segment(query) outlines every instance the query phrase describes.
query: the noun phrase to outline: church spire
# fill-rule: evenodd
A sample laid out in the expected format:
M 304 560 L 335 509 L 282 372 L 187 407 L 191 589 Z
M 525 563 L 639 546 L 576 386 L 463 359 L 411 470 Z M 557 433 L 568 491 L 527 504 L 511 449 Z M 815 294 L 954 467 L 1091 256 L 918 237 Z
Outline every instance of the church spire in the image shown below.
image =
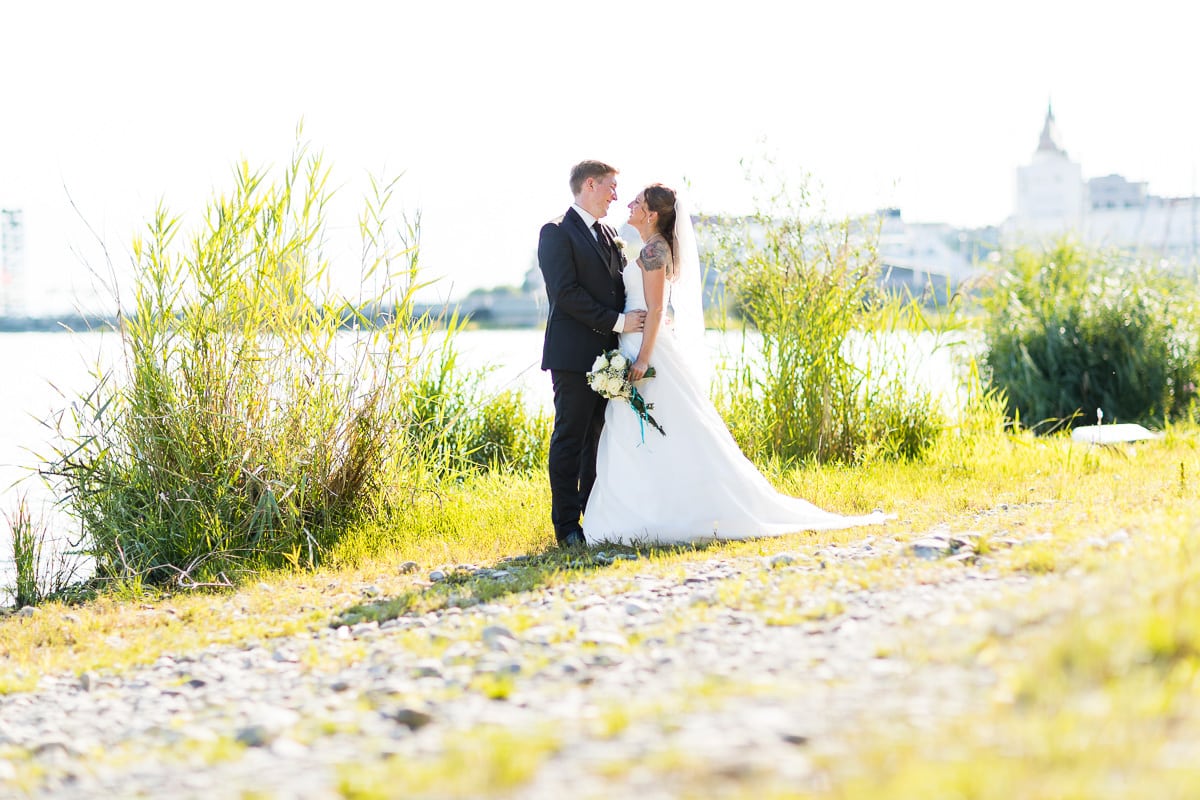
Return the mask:
M 1043 129 L 1041 133 L 1037 150 L 1040 152 L 1057 153 L 1065 156 L 1066 153 L 1059 143 L 1059 136 L 1052 108 L 1052 104 L 1048 101 L 1047 113 Z

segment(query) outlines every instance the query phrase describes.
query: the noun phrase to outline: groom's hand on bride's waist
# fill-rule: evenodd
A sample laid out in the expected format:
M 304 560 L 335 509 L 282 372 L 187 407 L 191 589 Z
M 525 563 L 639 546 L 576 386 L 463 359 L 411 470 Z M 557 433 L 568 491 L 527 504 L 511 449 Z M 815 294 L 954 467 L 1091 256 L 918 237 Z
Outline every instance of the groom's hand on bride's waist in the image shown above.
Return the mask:
M 646 311 L 642 310 L 626 311 L 622 332 L 627 333 L 640 332 L 644 329 L 644 325 L 646 316 Z

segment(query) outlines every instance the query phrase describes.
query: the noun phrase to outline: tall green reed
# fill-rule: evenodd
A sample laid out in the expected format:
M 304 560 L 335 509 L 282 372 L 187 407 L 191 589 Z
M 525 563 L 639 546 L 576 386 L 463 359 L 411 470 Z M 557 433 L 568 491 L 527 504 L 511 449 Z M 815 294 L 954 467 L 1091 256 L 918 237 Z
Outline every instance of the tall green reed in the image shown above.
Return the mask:
M 15 581 L 12 592 L 15 607 L 34 605 L 40 601 L 41 595 L 38 577 L 38 566 L 41 559 L 42 537 L 37 534 L 26 502 L 22 497 L 16 510 L 7 516 L 13 555 Z
M 270 564 L 312 565 L 356 517 L 395 499 L 399 485 L 440 457 L 425 438 L 407 431 L 419 402 L 437 320 L 415 315 L 415 294 L 419 288 L 419 216 L 393 230 L 386 212 L 396 184 L 373 181 L 359 221 L 362 249 L 359 296 L 350 301 L 333 296 L 325 247 L 330 173 L 320 156 L 299 145 L 278 179 L 243 163 L 234 170 L 232 191 L 211 201 L 198 230 L 184 237 L 180 221 L 160 205 L 145 235 L 133 241 L 133 304 L 118 311 L 124 362 L 75 403 L 51 472 L 60 477 L 66 501 L 83 522 L 98 577 L 191 585 L 228 581 L 232 570 Z M 444 346 L 450 348 L 458 324 L 450 321 Z
M 67 542 L 59 542 L 57 547 L 47 541 L 49 532 L 47 525 L 34 517 L 30 510 L 27 496 L 20 495 L 15 510 L 5 513 L 13 555 L 14 583 L 9 590 L 15 607 L 31 606 L 63 594 L 75 581 L 81 565 L 66 546 Z
M 986 367 L 991 384 L 1005 393 L 1009 415 L 1042 432 L 1096 421 L 1098 408 L 1104 411 L 1104 420 L 1160 424 L 1190 415 L 1200 371 L 1200 342 L 1198 338 L 1196 286 L 1178 276 L 1119 252 L 1089 248 L 1065 237 L 1043 249 L 1019 248 L 1005 254 L 980 297 L 985 311 Z
M 943 411 L 929 390 L 897 368 L 915 342 L 913 330 L 939 335 L 956 319 L 948 304 L 937 317 L 939 330 L 917 303 L 878 291 L 877 225 L 852 219 L 832 220 L 815 208 L 807 180 L 794 191 L 770 164 L 766 177 L 750 177 L 767 196 L 758 198 L 756 213 L 745 218 L 709 220 L 708 237 L 715 242 L 713 261 L 724 277 L 731 310 L 760 335 L 760 345 L 746 345 L 714 389 L 715 399 L 739 444 L 751 459 L 792 465 L 806 461 L 852 463 L 875 458 L 915 458 L 934 443 L 944 423 Z
M 432 478 L 461 477 L 467 473 L 488 472 L 528 473 L 543 469 L 548 452 L 551 418 L 542 411 L 530 411 L 520 391 L 505 389 L 493 394 L 484 389 L 488 367 L 468 371 L 458 365 L 458 351 L 448 346 L 425 362 L 414 382 L 406 412 L 404 431 L 411 448 L 423 454 L 426 460 L 421 473 Z

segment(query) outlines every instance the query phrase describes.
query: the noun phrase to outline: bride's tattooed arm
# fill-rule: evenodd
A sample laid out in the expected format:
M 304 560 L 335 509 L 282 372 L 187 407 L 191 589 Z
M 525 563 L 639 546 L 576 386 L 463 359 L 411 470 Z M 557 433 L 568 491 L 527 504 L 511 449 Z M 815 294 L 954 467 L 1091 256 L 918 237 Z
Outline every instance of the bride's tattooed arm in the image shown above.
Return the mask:
M 670 252 L 666 242 L 660 239 L 656 239 L 645 246 L 642 251 L 640 259 L 643 270 L 652 271 L 663 269 L 667 266 L 670 256 Z

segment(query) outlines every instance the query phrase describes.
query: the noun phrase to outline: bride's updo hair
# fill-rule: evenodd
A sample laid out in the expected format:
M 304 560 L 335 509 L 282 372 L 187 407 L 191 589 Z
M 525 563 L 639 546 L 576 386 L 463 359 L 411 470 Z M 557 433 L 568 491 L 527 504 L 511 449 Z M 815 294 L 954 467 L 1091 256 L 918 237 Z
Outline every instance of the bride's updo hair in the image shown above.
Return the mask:
M 657 213 L 656 232 L 664 237 L 670 248 L 672 256 L 672 261 L 676 261 L 676 245 L 674 234 L 676 218 L 676 192 L 670 188 L 660 183 L 655 183 L 646 187 L 644 191 L 644 198 L 646 209 Z M 666 276 L 670 279 L 674 277 L 675 268 L 673 264 L 671 269 Z

